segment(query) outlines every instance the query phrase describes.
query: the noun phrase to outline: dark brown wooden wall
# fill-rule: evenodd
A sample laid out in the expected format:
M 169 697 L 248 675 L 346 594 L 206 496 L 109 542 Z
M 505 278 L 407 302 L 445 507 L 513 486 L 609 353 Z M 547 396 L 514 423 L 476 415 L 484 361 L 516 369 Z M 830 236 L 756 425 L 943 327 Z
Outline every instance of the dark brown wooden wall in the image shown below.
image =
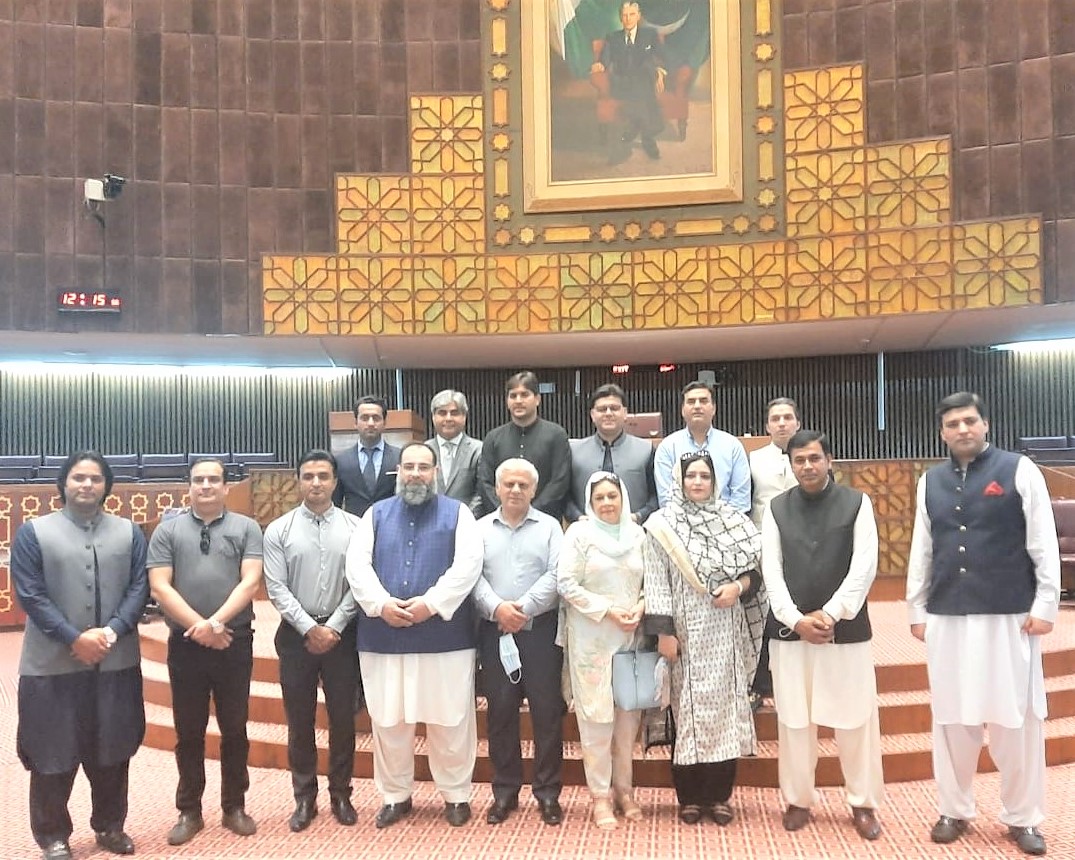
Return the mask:
M 0 328 L 48 331 L 101 328 L 147 332 L 260 333 L 259 255 L 264 252 L 329 251 L 333 247 L 331 185 L 335 172 L 406 171 L 407 93 L 481 91 L 480 0 L 0 0 Z M 790 68 L 865 60 L 868 72 L 868 128 L 871 141 L 950 133 L 954 139 L 954 214 L 961 219 L 1037 211 L 1045 216 L 1046 287 L 1049 300 L 1075 300 L 1075 0 L 784 0 L 785 66 Z M 57 316 L 54 295 L 63 288 L 95 289 L 102 285 L 123 290 L 129 304 L 119 322 Z M 107 171 L 130 179 L 120 199 L 106 204 L 104 231 L 83 212 L 81 181 Z

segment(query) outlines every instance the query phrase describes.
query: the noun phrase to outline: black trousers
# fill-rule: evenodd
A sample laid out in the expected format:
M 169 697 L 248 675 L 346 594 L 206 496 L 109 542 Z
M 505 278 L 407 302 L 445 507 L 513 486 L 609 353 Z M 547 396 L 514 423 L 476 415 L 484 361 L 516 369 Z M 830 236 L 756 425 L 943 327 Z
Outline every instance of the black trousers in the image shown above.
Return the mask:
M 755 693 L 761 696 L 769 698 L 773 697 L 773 681 L 769 661 L 769 635 L 764 634 L 762 641 L 756 673 L 752 687 Z
M 248 628 L 236 630 L 230 647 L 224 650 L 210 649 L 184 638 L 182 633 L 173 631 L 169 641 L 168 662 L 174 720 L 177 739 L 176 756 L 179 778 L 176 794 L 176 806 L 182 812 L 200 813 L 205 784 L 205 737 L 211 697 L 220 733 L 221 805 L 225 813 L 244 807 L 245 792 L 249 789 L 247 722 L 252 663 L 252 631 Z
M 538 799 L 558 799 L 562 785 L 562 725 L 565 707 L 561 691 L 562 649 L 555 644 L 557 613 L 551 610 L 533 619 L 533 629 L 514 634 L 522 665 L 522 678 L 518 684 L 512 684 L 503 670 L 499 654 L 500 632 L 495 622 L 482 621 L 479 634 L 484 690 L 488 702 L 487 731 L 490 758 L 494 771 L 492 788 L 495 799 L 504 800 L 517 796 L 523 783 L 523 769 L 520 744 L 520 707 L 524 697 L 528 700 L 535 745 L 532 784 L 532 792 Z
M 350 798 L 355 746 L 355 709 L 356 693 L 360 682 L 358 656 L 355 650 L 356 630 L 354 622 L 345 629 L 337 646 L 323 655 L 313 655 L 306 650 L 303 636 L 288 623 L 282 622 L 274 638 L 279 660 L 280 681 L 288 724 L 288 761 L 295 800 L 314 799 L 317 794 L 317 753 L 315 741 L 315 720 L 318 683 L 322 684 L 329 723 L 329 793 L 332 798 Z
M 717 803 L 727 802 L 734 788 L 738 759 L 725 760 L 727 761 L 689 765 L 672 765 L 672 775 L 678 801 L 681 806 L 695 805 L 707 808 Z
M 68 841 L 73 831 L 68 805 L 78 767 L 65 773 L 45 774 L 31 769 L 29 803 L 31 831 L 37 844 L 43 848 L 55 841 Z M 83 761 L 82 767 L 91 785 L 91 826 L 94 831 L 101 832 L 123 829 L 128 809 L 128 777 L 129 759 L 118 764 L 105 766 Z

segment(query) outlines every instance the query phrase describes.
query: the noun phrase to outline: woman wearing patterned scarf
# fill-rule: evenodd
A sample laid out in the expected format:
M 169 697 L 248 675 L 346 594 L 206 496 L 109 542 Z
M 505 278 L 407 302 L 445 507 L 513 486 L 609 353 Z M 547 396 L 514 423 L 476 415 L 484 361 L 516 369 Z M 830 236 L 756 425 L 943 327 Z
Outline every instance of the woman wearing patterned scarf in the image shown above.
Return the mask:
M 632 521 L 626 489 L 616 475 L 599 470 L 588 479 L 586 490 L 586 516 L 568 528 L 559 558 L 558 589 L 562 597 L 561 635 L 580 734 L 584 769 L 593 801 L 593 821 L 600 830 L 616 828 L 615 806 L 629 822 L 642 820 L 644 813 L 633 798 L 632 777 L 634 743 L 639 730 L 641 711 L 624 711 L 614 706 L 612 683 L 612 656 L 619 651 L 633 649 L 644 610 L 642 595 L 644 531 Z
M 705 811 L 718 825 L 728 825 L 735 815 L 728 802 L 734 787 L 738 757 L 755 754 L 756 735 L 749 696 L 768 608 L 759 570 L 760 534 L 748 517 L 721 500 L 712 461 L 706 451 L 688 453 L 682 457 L 669 504 L 646 520 L 645 568 L 646 632 L 658 635 L 659 650 L 671 663 L 671 706 L 676 728 L 671 771 L 680 807 L 680 820 L 696 824 Z

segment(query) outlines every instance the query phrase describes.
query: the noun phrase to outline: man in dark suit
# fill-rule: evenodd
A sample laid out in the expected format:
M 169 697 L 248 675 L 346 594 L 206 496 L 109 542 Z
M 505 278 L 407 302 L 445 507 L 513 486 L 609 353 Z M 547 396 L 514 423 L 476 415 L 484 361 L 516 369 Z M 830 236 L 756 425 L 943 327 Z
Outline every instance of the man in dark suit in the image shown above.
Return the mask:
M 640 134 L 643 149 L 652 160 L 660 157 L 655 138 L 665 125 L 657 97 L 663 92 L 666 72 L 663 62 L 660 38 L 656 29 L 643 23 L 638 2 L 624 2 L 619 10 L 623 28 L 606 35 L 599 57 L 591 68 L 591 72 L 607 71 L 612 97 L 622 101 L 626 125 L 621 141 L 628 145 Z
M 383 434 L 388 403 L 382 398 L 366 394 L 355 401 L 354 410 L 359 437 L 359 444 L 340 453 L 338 457 L 338 483 L 333 495 L 333 503 L 350 513 L 361 517 L 373 502 L 394 496 L 401 449 L 384 441 Z
M 482 498 L 477 479 L 477 471 L 482 449 L 481 441 L 468 436 L 465 431 L 468 412 L 467 400 L 463 392 L 447 389 L 436 393 L 429 404 L 435 435 L 425 443 L 436 451 L 440 466 L 437 477 L 437 489 L 439 494 L 462 501 L 477 518 L 482 515 Z

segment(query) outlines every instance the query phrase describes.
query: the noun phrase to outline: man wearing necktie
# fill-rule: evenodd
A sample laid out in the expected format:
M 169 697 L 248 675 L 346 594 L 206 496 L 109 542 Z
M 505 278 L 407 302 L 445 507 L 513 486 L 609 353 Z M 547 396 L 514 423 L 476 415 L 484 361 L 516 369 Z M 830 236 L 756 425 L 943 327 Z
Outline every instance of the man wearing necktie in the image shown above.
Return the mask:
M 383 440 L 387 407 L 386 401 L 376 396 L 366 395 L 357 399 L 353 408 L 360 443 L 338 455 L 338 482 L 333 497 L 333 504 L 361 517 L 374 501 L 390 497 L 394 494 L 400 449 Z
M 658 98 L 663 91 L 666 72 L 663 61 L 660 37 L 656 29 L 643 23 L 638 2 L 624 2 L 619 10 L 622 29 L 607 35 L 598 58 L 591 68 L 591 72 L 607 71 L 613 97 L 622 101 L 625 126 L 621 141 L 629 145 L 636 137 L 641 136 L 642 148 L 650 159 L 657 159 L 661 156 L 655 138 L 663 130 L 664 122 Z
M 641 524 L 658 506 L 653 470 L 654 448 L 652 441 L 626 433 L 626 421 L 629 414 L 623 389 L 612 382 L 599 387 L 589 396 L 590 416 L 596 431 L 592 436 L 571 441 L 572 457 L 572 478 L 571 491 L 566 502 L 564 516 L 571 523 L 584 516 L 587 481 L 593 473 L 600 470 L 617 475 L 626 487 L 635 521 Z
M 425 443 L 437 452 L 440 466 L 437 479 L 438 493 L 463 502 L 477 518 L 481 516 L 483 504 L 477 478 L 477 472 L 482 450 L 482 442 L 467 435 L 465 431 L 468 412 L 468 401 L 462 392 L 447 389 L 436 393 L 429 404 L 435 435 Z

